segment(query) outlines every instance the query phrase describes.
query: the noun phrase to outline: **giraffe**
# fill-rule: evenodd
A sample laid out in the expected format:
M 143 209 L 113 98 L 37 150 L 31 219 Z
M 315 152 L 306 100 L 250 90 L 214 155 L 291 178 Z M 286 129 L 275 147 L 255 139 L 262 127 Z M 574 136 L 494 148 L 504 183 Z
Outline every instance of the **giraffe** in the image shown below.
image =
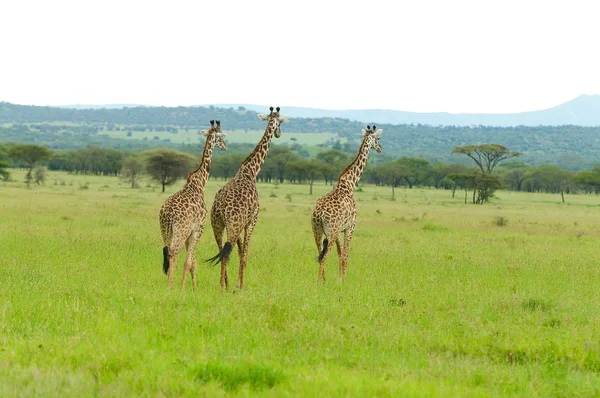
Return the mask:
M 280 138 L 280 125 L 290 118 L 279 114 L 281 108 L 277 107 L 275 112 L 271 106 L 269 115 L 258 114 L 259 118 L 264 121 L 268 121 L 264 135 L 252 153 L 244 160 L 235 176 L 217 192 L 211 211 L 211 224 L 219 251 L 217 255 L 207 260 L 215 265 L 221 262 L 221 273 L 220 282 L 221 290 L 228 288 L 227 265 L 233 248 L 237 243 L 240 262 L 237 289 L 243 289 L 245 268 L 247 263 L 248 247 L 252 233 L 256 225 L 259 213 L 259 201 L 256 186 L 256 178 L 267 155 L 272 137 Z M 226 229 L 227 239 L 223 246 L 223 233 Z M 243 241 L 241 236 L 244 231 Z
M 188 174 L 187 180 L 183 188 L 167 199 L 161 208 L 159 216 L 161 232 L 164 244 L 163 251 L 163 272 L 168 275 L 168 284 L 172 286 L 174 278 L 174 269 L 177 256 L 185 244 L 187 253 L 184 268 L 183 278 L 181 288 L 185 288 L 187 273 L 191 274 L 194 291 L 196 287 L 196 262 L 194 254 L 195 247 L 203 234 L 207 211 L 204 196 L 204 190 L 208 177 L 210 169 L 213 147 L 226 151 L 227 147 L 224 141 L 225 133 L 221 132 L 220 121 L 210 120 L 211 128 L 207 131 L 203 129 L 202 134 L 207 137 L 199 167 Z
M 379 139 L 383 131 L 373 126 L 373 131 L 368 125 L 366 131 L 362 129 L 363 139 L 355 159 L 340 175 L 336 184 L 331 192 L 318 199 L 312 215 L 312 226 L 315 242 L 319 253 L 318 260 L 320 264 L 318 277 L 318 281 L 325 281 L 325 274 L 324 265 L 332 247 L 329 243 L 335 241 L 339 260 L 339 277 L 341 281 L 345 280 L 349 247 L 355 229 L 357 212 L 354 197 L 354 190 L 366 165 L 370 147 L 381 153 L 382 149 Z M 344 242 L 342 247 L 339 236 L 344 231 Z M 324 233 L 326 238 L 321 242 Z

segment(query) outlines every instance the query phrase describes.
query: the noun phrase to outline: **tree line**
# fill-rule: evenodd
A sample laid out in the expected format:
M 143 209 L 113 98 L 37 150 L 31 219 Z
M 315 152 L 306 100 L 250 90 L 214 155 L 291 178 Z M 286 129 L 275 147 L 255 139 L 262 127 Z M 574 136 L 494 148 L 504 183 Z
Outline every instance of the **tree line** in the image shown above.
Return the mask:
M 464 191 L 466 201 L 481 204 L 493 197 L 495 191 L 502 188 L 516 191 L 553 193 L 561 195 L 579 193 L 600 194 L 600 165 L 576 172 L 563 169 L 555 165 L 532 166 L 514 159 L 522 154 L 497 144 L 455 146 L 453 154 L 471 159 L 475 165 L 432 163 L 425 159 L 414 157 L 402 157 L 393 161 L 368 164 L 360 182 L 390 187 L 393 199 L 397 187 L 426 187 L 449 190 L 454 197 L 457 191 Z M 128 181 L 132 188 L 138 187 L 139 178 L 146 176 L 159 183 L 164 191 L 165 187 L 187 176 L 188 172 L 196 167 L 200 160 L 200 153 L 191 154 L 166 148 L 137 152 L 95 147 L 72 150 L 51 151 L 44 146 L 22 144 L 18 145 L 0 145 L 0 178 L 10 179 L 9 167 L 27 168 L 26 182 L 43 182 L 43 173 L 36 176 L 36 167 L 45 166 L 50 170 L 58 170 L 70 173 L 117 176 Z M 258 176 L 259 182 L 307 184 L 311 195 L 314 183 L 334 184 L 339 174 L 354 157 L 337 149 L 324 150 L 312 158 L 303 157 L 288 147 L 273 145 Z M 215 156 L 212 160 L 210 178 L 228 180 L 236 173 L 243 159 L 247 156 L 247 152 Z
M 153 140 L 136 139 L 135 134 L 129 139 L 112 137 L 100 132 L 126 130 L 124 133 L 140 131 L 164 131 L 171 132 L 204 128 L 207 120 L 218 118 L 227 122 L 224 128 L 228 130 L 264 130 L 264 124 L 256 117 L 257 113 L 243 108 L 189 107 L 136 107 L 113 109 L 69 109 L 52 107 L 26 106 L 0 102 L 0 140 L 6 142 L 37 143 L 53 149 L 65 149 L 84 148 L 91 145 L 124 149 L 144 150 L 162 146 L 184 150 L 183 145 L 172 143 L 167 139 Z M 448 163 L 453 160 L 447 148 L 496 141 L 523 153 L 523 161 L 533 165 L 555 164 L 561 168 L 574 171 L 591 168 L 600 162 L 600 127 L 567 126 L 516 126 L 512 127 L 474 126 L 436 126 L 417 124 L 389 125 L 377 123 L 386 131 L 385 156 L 392 158 L 414 156 L 425 159 L 433 163 L 440 161 Z M 340 149 L 348 153 L 354 152 L 360 142 L 363 123 L 339 118 L 296 118 L 289 121 L 285 131 L 303 133 L 329 132 L 338 134 L 342 141 Z

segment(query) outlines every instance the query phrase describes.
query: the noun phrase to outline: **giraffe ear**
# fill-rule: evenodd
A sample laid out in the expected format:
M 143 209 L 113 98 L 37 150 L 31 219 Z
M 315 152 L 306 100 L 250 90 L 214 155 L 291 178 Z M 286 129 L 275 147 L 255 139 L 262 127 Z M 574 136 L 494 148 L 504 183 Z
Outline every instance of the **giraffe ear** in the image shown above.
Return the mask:
M 282 123 L 287 121 L 288 119 L 289 121 L 289 116 L 280 116 L 279 119 L 279 123 Z
M 259 114 L 258 113 L 258 118 L 261 120 L 265 121 L 269 119 L 269 115 Z
M 227 136 L 227 134 L 223 132 L 219 132 L 215 133 L 215 136 L 218 137 L 223 137 Z
M 376 137 L 380 137 L 383 132 L 383 129 L 378 129 L 372 134 Z
M 367 131 L 364 129 L 362 129 L 362 135 L 365 136 L 367 135 Z
M 202 135 L 207 136 L 208 136 L 208 131 L 206 130 L 201 130 Z

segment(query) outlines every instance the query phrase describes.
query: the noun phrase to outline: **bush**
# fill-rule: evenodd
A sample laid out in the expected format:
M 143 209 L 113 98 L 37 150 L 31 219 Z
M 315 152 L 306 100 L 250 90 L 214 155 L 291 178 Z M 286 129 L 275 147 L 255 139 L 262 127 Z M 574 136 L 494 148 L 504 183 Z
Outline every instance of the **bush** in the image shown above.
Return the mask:
M 502 216 L 499 216 L 495 218 L 494 223 L 496 225 L 502 227 L 507 225 L 508 224 L 508 220 L 507 218 Z
M 41 167 L 34 170 L 34 180 L 37 185 L 40 185 L 45 183 L 47 175 L 46 174 L 46 169 Z

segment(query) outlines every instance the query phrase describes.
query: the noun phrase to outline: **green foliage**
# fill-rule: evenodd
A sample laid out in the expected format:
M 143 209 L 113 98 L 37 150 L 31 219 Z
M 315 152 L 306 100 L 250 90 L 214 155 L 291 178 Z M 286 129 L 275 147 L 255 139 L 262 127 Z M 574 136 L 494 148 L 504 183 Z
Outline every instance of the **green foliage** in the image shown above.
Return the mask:
M 522 156 L 521 152 L 511 151 L 504 146 L 497 144 L 482 144 L 478 145 L 470 145 L 454 147 L 451 154 L 461 154 L 465 155 L 473 160 L 481 170 L 482 173 L 490 174 L 499 162 L 513 157 Z
M 569 192 L 570 189 L 573 188 L 574 180 L 574 173 L 569 171 L 560 169 L 558 166 L 552 165 L 545 165 L 533 169 L 524 183 L 529 186 L 531 190 L 543 190 L 547 192 L 561 194 L 562 201 L 565 203 L 564 194 Z
M 33 180 L 37 185 L 41 185 L 45 183 L 46 179 L 46 169 L 42 167 L 39 167 L 34 170 Z
M 5 181 L 9 179 L 10 178 L 10 174 L 8 170 L 10 166 L 9 162 L 8 161 L 8 148 L 4 145 L 0 144 L 0 178 Z
M 70 151 L 58 151 L 54 152 L 47 167 L 51 170 L 61 170 L 74 173 L 102 175 L 117 175 L 121 172 L 123 159 L 126 157 L 126 152 L 114 149 L 95 147 L 91 146 L 87 148 Z
M 94 146 L 141 150 L 145 150 L 157 147 L 170 147 L 185 151 L 197 151 L 198 144 L 191 130 L 205 128 L 208 120 L 216 118 L 226 122 L 227 131 L 252 132 L 264 132 L 264 124 L 256 116 L 256 112 L 210 107 L 141 107 L 117 109 L 88 109 L 84 110 L 29 106 L 0 103 L 0 141 L 42 144 L 52 149 L 73 149 Z M 599 139 L 600 127 L 585 127 L 572 125 L 556 126 L 517 126 L 513 127 L 471 126 L 435 126 L 423 124 L 410 124 L 394 125 L 377 123 L 385 132 L 385 153 L 374 155 L 370 161 L 391 160 L 401 157 L 418 157 L 431 161 L 462 162 L 450 153 L 451 148 L 485 141 L 490 137 L 508 147 L 523 153 L 523 160 L 532 165 L 552 163 L 569 170 L 589 169 L 600 162 Z M 330 118 L 293 118 L 286 125 L 286 133 L 299 133 L 292 149 L 300 155 L 314 154 L 314 148 L 309 148 L 306 144 L 314 145 L 318 136 L 320 145 L 324 142 L 321 137 L 331 134 L 325 146 L 331 147 L 339 141 L 338 149 L 351 154 L 356 152 L 364 124 L 344 119 Z M 246 136 L 236 137 L 236 142 L 243 142 Z M 255 143 L 255 135 L 245 141 Z M 228 151 L 238 151 L 233 145 Z M 155 135 L 160 140 L 152 140 Z M 129 138 L 127 132 L 133 132 Z
M 194 158 L 187 154 L 168 149 L 157 149 L 144 154 L 144 160 L 146 164 L 146 170 L 151 178 L 161 184 L 163 193 L 167 185 L 171 185 L 181 178 L 186 177 L 189 170 L 193 168 L 194 163 L 199 162 Z
M 407 157 L 402 157 L 395 162 L 404 167 L 406 172 L 403 177 L 407 185 L 411 188 L 415 185 L 420 184 L 428 175 L 431 169 L 431 165 L 428 161 L 424 159 Z
M 584 170 L 580 171 L 573 177 L 573 181 L 583 187 L 584 190 L 588 193 L 593 192 L 597 194 L 600 193 L 600 166 L 596 166 L 590 171 Z
M 473 180 L 474 188 L 474 194 L 476 193 L 476 196 L 474 195 L 474 204 L 482 204 L 489 201 L 489 199 L 493 198 L 496 190 L 502 188 L 502 183 L 500 177 L 496 175 L 486 174 L 476 174 Z
M 10 147 L 8 151 L 8 156 L 16 161 L 21 161 L 26 165 L 28 172 L 25 178 L 28 185 L 33 178 L 32 171 L 37 163 L 50 159 L 52 153 L 48 148 L 38 145 L 32 145 L 23 144 Z
M 494 220 L 494 225 L 502 227 L 508 225 L 508 220 L 506 217 L 502 216 L 497 216 Z
M 145 167 L 143 160 L 139 155 L 131 155 L 122 162 L 121 174 L 121 178 L 127 181 L 131 184 L 131 188 L 137 188 L 137 180 L 142 173 Z

